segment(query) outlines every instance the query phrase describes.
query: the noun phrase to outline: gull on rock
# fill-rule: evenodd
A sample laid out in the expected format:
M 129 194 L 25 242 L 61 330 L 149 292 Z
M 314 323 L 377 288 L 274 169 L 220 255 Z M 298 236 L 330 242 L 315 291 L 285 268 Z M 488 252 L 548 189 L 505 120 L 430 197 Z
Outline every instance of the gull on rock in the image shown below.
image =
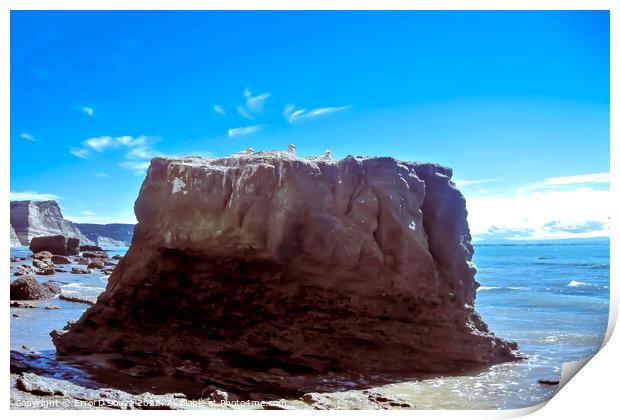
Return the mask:
M 332 153 L 330 149 L 327 149 L 324 156 L 326 158 L 324 159 L 328 159 L 331 160 L 332 158 Z
M 295 155 L 296 153 L 296 146 L 293 144 L 289 144 L 288 147 L 288 153 Z
M 245 154 L 247 155 L 252 154 L 254 153 L 254 149 L 251 147 L 249 147 L 245 150 L 237 152 L 237 154 Z

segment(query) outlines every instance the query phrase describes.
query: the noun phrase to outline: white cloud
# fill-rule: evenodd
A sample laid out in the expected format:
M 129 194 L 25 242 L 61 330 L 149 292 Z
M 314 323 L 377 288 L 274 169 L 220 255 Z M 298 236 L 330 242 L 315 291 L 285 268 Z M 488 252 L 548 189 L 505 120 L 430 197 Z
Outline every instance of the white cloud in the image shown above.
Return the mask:
M 254 125 L 252 126 L 240 127 L 236 128 L 232 128 L 228 130 L 228 137 L 232 138 L 233 137 L 248 135 L 252 134 L 260 130 L 263 126 L 261 125 Z
M 223 116 L 226 116 L 226 113 L 222 106 L 218 104 L 217 104 L 213 106 L 213 110 L 217 113 Z
M 456 179 L 451 180 L 456 184 L 457 188 L 465 187 L 473 185 L 479 185 L 477 184 L 487 183 L 495 181 L 495 179 L 488 179 L 474 180 Z
M 609 184 L 609 172 L 597 172 L 599 173 L 584 174 L 580 175 L 558 176 L 549 178 L 545 178 L 542 182 L 537 182 L 532 184 L 524 185 L 521 189 L 528 190 L 535 190 L 543 188 L 562 188 L 582 185 Z
M 149 159 L 159 154 L 161 154 L 156 151 L 151 149 L 147 146 L 139 146 L 137 147 L 131 148 L 125 156 L 128 159 Z
M 122 146 L 130 148 L 147 144 L 152 139 L 145 136 L 140 136 L 135 138 L 131 136 L 122 136 L 118 137 L 104 136 L 89 138 L 83 142 L 84 145 L 98 152 L 102 152 L 106 149 L 113 148 L 117 148 Z
M 21 133 L 19 137 L 25 140 L 32 141 L 36 141 L 36 140 L 31 134 L 27 133 Z
M 551 181 L 547 189 L 530 190 L 520 187 L 513 195 L 501 194 L 466 195 L 469 226 L 474 239 L 551 239 L 580 238 L 609 236 L 610 194 L 609 189 L 596 189 L 588 186 L 574 185 L 568 188 L 554 189 L 555 181 Z M 543 185 L 549 178 L 537 185 Z
M 74 147 L 70 149 L 70 153 L 79 158 L 86 158 L 90 156 L 92 152 L 100 153 L 112 149 L 125 148 L 127 151 L 124 156 L 127 161 L 121 163 L 120 166 L 141 174 L 148 168 L 149 162 L 144 162 L 145 159 L 150 159 L 155 156 L 161 154 L 152 148 L 151 144 L 157 140 L 157 138 L 142 135 L 138 137 L 126 136 L 113 137 L 111 136 L 104 136 L 89 138 L 82 143 L 83 148 L 78 148 Z
M 57 195 L 49 193 L 39 193 L 35 191 L 29 191 L 15 192 L 11 191 L 10 194 L 10 201 L 21 201 L 25 200 L 40 201 L 56 200 L 59 198 Z
M 95 212 L 88 210 L 85 210 L 81 211 L 81 214 L 89 216 L 95 216 L 96 214 Z
M 326 107 L 321 107 L 308 110 L 304 109 L 298 109 L 292 104 L 287 104 L 284 109 L 283 115 L 287 120 L 291 124 L 297 121 L 314 118 L 348 110 L 352 108 L 352 106 Z
M 94 116 L 94 109 L 86 106 L 84 106 L 83 108 L 82 106 L 82 111 L 89 116 Z
M 83 149 L 72 147 L 69 151 L 71 154 L 77 157 L 84 159 L 88 157 L 90 153 L 91 152 L 87 149 Z
M 119 166 L 133 171 L 136 175 L 143 175 L 150 165 L 150 161 L 124 161 L 119 164 Z
M 244 92 L 244 96 L 246 99 L 246 107 L 248 111 L 254 114 L 261 114 L 264 109 L 264 102 L 271 96 L 270 93 L 263 93 L 256 96 L 252 96 L 251 90 L 247 89 Z
M 254 116 L 253 116 L 246 111 L 246 109 L 242 106 L 238 106 L 237 108 L 237 112 L 243 117 L 250 120 L 254 120 Z
M 252 96 L 252 92 L 247 88 L 244 92 L 245 102 L 245 106 L 239 105 L 237 109 L 238 114 L 245 118 L 250 120 L 254 120 L 257 115 L 261 115 L 264 110 L 264 102 L 272 95 L 269 93 L 262 93 L 256 96 Z

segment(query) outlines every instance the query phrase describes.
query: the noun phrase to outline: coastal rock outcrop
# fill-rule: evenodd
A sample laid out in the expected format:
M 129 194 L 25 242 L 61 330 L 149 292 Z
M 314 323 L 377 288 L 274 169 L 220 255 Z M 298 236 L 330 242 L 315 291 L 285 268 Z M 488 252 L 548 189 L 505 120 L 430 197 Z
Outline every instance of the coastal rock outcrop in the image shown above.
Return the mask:
M 10 286 L 10 299 L 15 300 L 30 300 L 49 299 L 60 293 L 60 289 L 55 283 L 48 281 L 40 284 L 32 275 L 22 275 L 12 282 Z
M 79 255 L 79 238 L 69 237 L 61 235 L 54 235 L 52 236 L 45 236 L 32 238 L 29 248 L 35 254 L 40 252 L 47 251 L 51 254 L 67 256 L 68 255 Z
M 10 208 L 10 223 L 16 234 L 22 246 L 28 246 L 33 237 L 59 235 L 70 237 L 78 238 L 82 244 L 92 244 L 92 241 L 82 234 L 75 224 L 64 218 L 57 202 L 53 200 L 36 202 L 27 200 L 29 201 L 11 201 Z
M 301 393 L 299 386 L 282 380 L 283 375 L 323 375 L 327 372 L 412 375 L 420 372 L 451 373 L 499 362 L 517 360 L 516 344 L 503 341 L 491 333 L 474 308 L 476 286 L 465 200 L 450 180 L 453 171 L 440 165 L 399 161 L 391 158 L 302 159 L 286 153 L 264 152 L 218 159 L 194 158 L 153 158 L 134 208 L 138 222 L 132 245 L 111 276 L 106 290 L 70 330 L 51 333 L 59 355 L 116 354 L 124 361 L 118 366 L 134 366 L 143 362 L 161 374 L 185 380 L 184 392 L 193 392 L 188 382 L 217 385 L 241 395 L 260 390 L 279 395 Z

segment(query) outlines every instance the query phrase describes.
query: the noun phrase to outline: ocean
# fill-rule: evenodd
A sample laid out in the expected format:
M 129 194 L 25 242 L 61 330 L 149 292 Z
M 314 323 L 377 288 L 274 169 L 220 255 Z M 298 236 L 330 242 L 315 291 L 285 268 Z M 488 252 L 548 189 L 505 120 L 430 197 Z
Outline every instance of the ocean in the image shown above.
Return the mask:
M 408 401 L 418 408 L 480 409 L 520 408 L 537 404 L 552 397 L 558 387 L 538 384 L 538 379 L 559 380 L 562 363 L 591 356 L 600 348 L 607 328 L 609 305 L 609 240 L 602 241 L 566 241 L 554 243 L 475 244 L 474 262 L 478 268 L 477 279 L 482 285 L 478 290 L 475 307 L 489 327 L 499 337 L 518 342 L 520 351 L 528 358 L 522 362 L 500 364 L 468 375 L 435 377 L 390 384 L 376 388 L 382 393 Z M 20 351 L 24 345 L 46 355 L 53 355 L 53 346 L 48 333 L 53 329 L 61 329 L 68 321 L 77 319 L 85 309 L 86 305 L 57 300 L 48 303 L 60 306 L 61 310 L 11 308 L 11 314 L 18 314 L 19 318 L 11 317 L 11 349 Z M 99 274 L 82 275 L 58 273 L 50 278 L 59 281 L 64 294 L 94 299 L 105 287 L 108 278 Z M 356 407 L 368 398 L 359 391 L 344 390 L 330 395 L 339 408 Z M 30 252 L 24 248 L 13 248 L 10 256 L 26 256 Z M 126 253 L 126 248 L 108 249 L 110 255 Z

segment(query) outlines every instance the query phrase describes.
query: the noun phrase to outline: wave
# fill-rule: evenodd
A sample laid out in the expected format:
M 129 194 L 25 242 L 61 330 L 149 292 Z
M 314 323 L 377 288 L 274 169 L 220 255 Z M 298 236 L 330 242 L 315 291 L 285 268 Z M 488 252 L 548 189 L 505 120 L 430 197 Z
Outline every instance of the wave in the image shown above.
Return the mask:
M 529 287 L 506 286 L 481 286 L 476 290 L 480 291 L 495 290 L 499 289 L 504 290 L 531 290 L 531 288 Z
M 567 287 L 576 287 L 587 286 L 591 286 L 591 284 L 590 283 L 582 282 L 575 280 L 571 280 L 567 285 Z

